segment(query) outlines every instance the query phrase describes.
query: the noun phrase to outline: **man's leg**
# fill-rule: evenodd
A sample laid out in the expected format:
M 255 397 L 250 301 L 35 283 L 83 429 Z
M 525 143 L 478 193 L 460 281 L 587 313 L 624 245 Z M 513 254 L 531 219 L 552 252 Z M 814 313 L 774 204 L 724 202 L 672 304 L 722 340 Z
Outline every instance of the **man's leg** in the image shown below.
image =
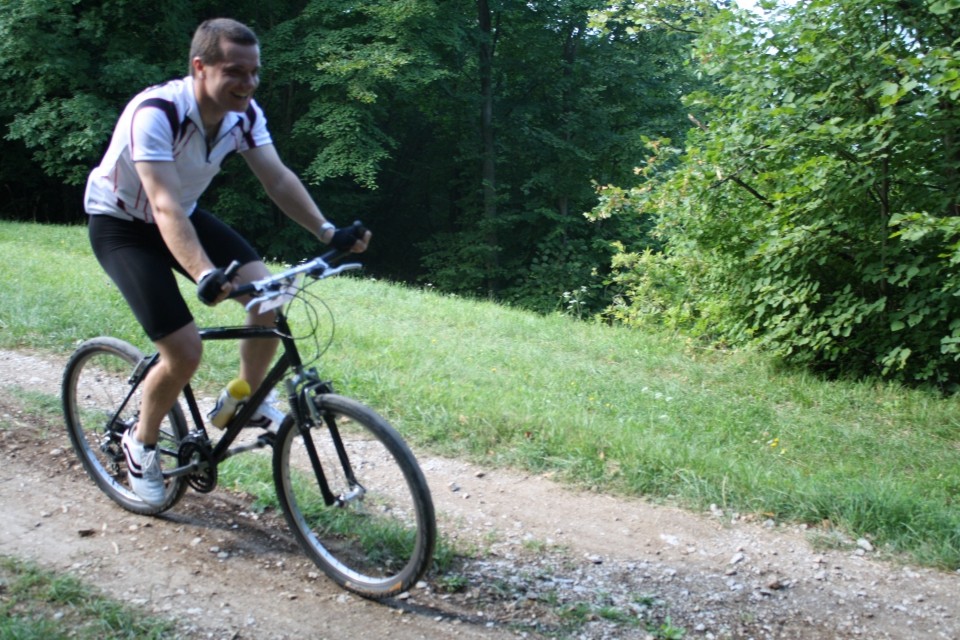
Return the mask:
M 270 272 L 249 243 L 236 231 L 207 211 L 199 209 L 190 217 L 199 238 L 211 260 L 220 267 L 224 267 L 234 260 L 240 261 L 242 265 L 233 283 L 243 284 L 269 276 Z M 240 345 L 240 378 L 248 382 L 253 392 L 261 385 L 277 349 L 278 340 L 256 339 L 242 341 Z M 275 316 L 272 312 L 261 314 L 252 312 L 247 314 L 246 325 L 251 326 L 273 326 Z M 251 299 L 245 296 L 236 300 L 244 305 Z
M 254 393 L 263 381 L 272 360 L 277 350 L 279 339 L 251 339 L 240 342 L 240 378 L 248 382 Z M 269 276 L 270 272 L 262 261 L 245 264 L 240 270 L 236 282 L 241 283 L 246 283 Z M 247 313 L 246 326 L 273 326 L 276 317 L 272 311 L 262 314 L 257 313 L 257 308 Z M 249 298 L 238 298 L 242 304 L 246 304 Z
M 148 445 L 157 444 L 161 422 L 173 406 L 179 394 L 190 380 L 200 363 L 202 354 L 202 343 L 194 321 L 189 324 L 159 340 L 154 343 L 160 355 L 159 361 L 150 371 L 143 383 L 143 397 L 139 422 L 136 433 L 137 440 Z
M 89 221 L 90 241 L 96 257 L 122 294 L 147 335 L 151 337 L 160 355 L 160 360 L 149 372 L 143 384 L 143 397 L 139 422 L 134 434 L 136 440 L 148 445 L 156 444 L 161 422 L 176 400 L 177 396 L 190 379 L 199 364 L 202 353 L 202 344 L 190 311 L 182 297 L 173 269 L 177 266 L 156 226 L 137 221 L 127 221 L 103 215 L 93 215 Z

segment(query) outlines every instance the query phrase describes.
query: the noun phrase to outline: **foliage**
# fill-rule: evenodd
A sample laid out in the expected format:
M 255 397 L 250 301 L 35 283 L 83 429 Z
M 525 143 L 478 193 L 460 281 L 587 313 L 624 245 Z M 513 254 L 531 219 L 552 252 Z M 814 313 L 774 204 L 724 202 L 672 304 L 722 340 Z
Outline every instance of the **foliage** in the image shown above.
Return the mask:
M 595 204 L 594 183 L 624 182 L 639 158 L 641 136 L 676 136 L 684 120 L 678 97 L 692 81 L 681 65 L 689 35 L 660 26 L 637 30 L 609 15 L 605 32 L 590 22 L 606 4 L 601 0 L 515 3 L 467 0 L 381 0 L 359 4 L 342 0 L 288 0 L 268 3 L 174 0 L 160 14 L 144 0 L 8 0 L 0 17 L 0 152 L 0 183 L 7 194 L 0 216 L 82 221 L 81 192 L 87 173 L 105 148 L 117 114 L 128 99 L 146 85 L 184 74 L 189 37 L 201 18 L 227 14 L 250 24 L 261 36 L 263 68 L 257 99 L 264 106 L 272 135 L 285 162 L 305 178 L 322 208 L 337 224 L 361 217 L 378 237 L 366 258 L 371 270 L 392 279 L 429 282 L 452 293 L 488 295 L 543 311 L 556 309 L 564 292 L 588 287 L 593 310 L 606 304 L 604 271 L 611 254 L 610 241 L 635 238 L 634 225 L 616 218 L 592 224 L 581 215 Z M 317 249 L 313 239 L 275 210 L 240 160 L 231 160 L 201 203 L 236 227 L 267 257 L 294 261 Z M 494 185 L 482 171 L 480 46 L 490 45 Z M 488 11 L 492 31 L 482 34 L 476 21 L 481 6 Z
M 452 236 L 432 238 L 424 247 L 429 279 L 443 289 L 472 294 L 489 291 L 501 299 L 544 311 L 556 308 L 563 292 L 586 286 L 597 293 L 598 308 L 604 298 L 602 268 L 610 258 L 609 240 L 634 236 L 633 227 L 615 219 L 592 225 L 582 215 L 595 201 L 594 183 L 625 179 L 636 160 L 641 136 L 671 135 L 681 127 L 682 115 L 677 97 L 688 78 L 680 63 L 688 37 L 658 28 L 637 32 L 619 24 L 601 32 L 590 20 L 606 3 L 583 1 L 566 3 L 533 2 L 494 8 L 493 108 L 496 155 L 496 218 L 481 217 L 480 184 L 469 185 L 469 165 L 460 166 L 454 184 L 468 186 L 458 192 L 459 211 L 440 220 L 446 229 L 453 228 Z M 463 159 L 480 167 L 479 131 L 473 124 L 456 135 Z M 467 59 L 460 81 L 479 86 L 477 60 Z M 473 101 L 473 122 L 479 123 L 480 104 Z M 455 265 L 456 278 L 446 277 L 450 265 Z M 475 254 L 470 262 L 462 261 L 464 251 Z M 487 251 L 497 253 L 493 270 Z M 469 269 L 474 277 L 461 279 L 462 271 Z M 470 96 L 467 85 L 457 93 Z
M 362 186 L 375 189 L 380 165 L 396 147 L 397 141 L 382 125 L 389 117 L 393 100 L 403 104 L 412 100 L 426 87 L 449 76 L 453 71 L 438 64 L 437 51 L 448 45 L 451 37 L 446 28 L 450 17 L 439 3 L 432 0 L 382 0 L 359 4 L 345 0 L 311 0 L 303 10 L 271 31 L 264 52 L 274 69 L 273 81 L 284 85 L 308 90 L 310 97 L 305 111 L 294 124 L 294 134 L 310 140 L 316 154 L 305 173 L 313 182 L 320 182 L 330 177 L 351 176 Z
M 341 0 L 312 0 L 263 35 L 264 80 L 257 96 L 270 118 L 271 132 L 286 162 L 305 178 L 325 213 L 336 223 L 347 223 L 359 217 L 378 237 L 366 260 L 371 268 L 387 276 L 402 279 L 418 269 L 409 245 L 417 234 L 423 198 L 436 199 L 436 192 L 425 188 L 440 180 L 433 176 L 435 166 L 449 166 L 449 150 L 442 147 L 419 155 L 415 148 L 429 145 L 435 127 L 426 120 L 439 115 L 431 90 L 457 71 L 451 48 L 459 33 L 457 4 L 423 0 L 369 2 L 361 6 Z M 247 179 L 231 184 L 230 207 L 225 214 L 244 229 L 257 228 L 252 234 L 270 245 L 265 254 L 295 261 L 315 248 L 299 229 L 283 224 L 279 212 L 250 216 L 244 205 L 257 187 Z
M 839 3 L 817 0 L 778 9 L 765 19 L 748 12 L 724 12 L 708 24 L 694 51 L 701 69 L 720 85 L 720 91 L 693 93 L 687 101 L 696 122 L 682 151 L 661 143 L 641 172 L 645 182 L 595 215 L 656 215 L 658 235 L 667 242 L 671 272 L 698 282 L 691 310 L 689 298 L 677 293 L 663 304 L 690 326 L 717 332 L 733 342 L 757 341 L 787 359 L 837 373 L 878 374 L 913 382 L 957 383 L 956 362 L 960 355 L 960 226 L 960 136 L 960 53 L 957 49 L 959 6 L 943 2 L 907 2 L 894 5 L 858 0 Z M 626 321 L 642 315 L 649 298 L 642 263 L 630 260 L 627 246 L 617 272 L 626 304 L 612 311 Z
M 88 167 L 98 159 L 125 98 L 136 88 L 167 79 L 174 69 L 185 70 L 185 55 L 171 56 L 166 49 L 172 33 L 181 33 L 180 49 L 186 51 L 189 41 L 182 36 L 192 19 L 187 1 L 177 0 L 165 3 L 163 11 L 157 13 L 155 3 L 135 0 L 112 3 L 82 3 L 76 0 L 6 0 L 0 18 L 0 121 L 10 121 L 6 140 L 19 141 L 33 151 L 33 158 L 47 174 L 72 185 L 84 184 Z

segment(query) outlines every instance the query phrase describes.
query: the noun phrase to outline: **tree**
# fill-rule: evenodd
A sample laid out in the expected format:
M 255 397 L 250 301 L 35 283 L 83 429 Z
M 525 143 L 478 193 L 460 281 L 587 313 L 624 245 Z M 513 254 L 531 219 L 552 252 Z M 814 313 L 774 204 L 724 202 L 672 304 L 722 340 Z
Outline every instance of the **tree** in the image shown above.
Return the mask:
M 458 131 L 458 157 L 462 159 L 458 184 L 473 182 L 476 190 L 463 190 L 455 216 L 444 221 L 446 233 L 435 235 L 425 248 L 430 280 L 445 289 L 477 294 L 495 291 L 499 299 L 543 310 L 556 309 L 563 292 L 586 286 L 599 292 L 602 278 L 594 273 L 610 259 L 609 239 L 632 236 L 632 228 L 621 228 L 617 220 L 592 225 L 582 216 L 596 201 L 595 184 L 626 178 L 639 155 L 641 136 L 672 135 L 682 127 L 681 86 L 689 80 L 682 67 L 685 39 L 660 27 L 637 32 L 622 25 L 603 31 L 590 21 L 605 6 L 603 2 L 582 0 L 574 2 L 488 3 L 489 19 L 479 21 L 479 54 L 474 63 L 464 65 L 460 81 L 482 89 L 473 100 L 474 126 Z M 493 242 L 497 260 L 490 261 L 488 247 Z M 467 87 L 456 91 L 461 97 L 470 95 Z M 479 183 L 474 176 L 477 168 L 483 168 Z
M 488 246 L 486 269 L 487 273 L 487 286 L 489 295 L 494 298 L 499 290 L 499 282 L 495 274 L 499 270 L 497 224 L 496 137 L 494 122 L 494 58 L 499 25 L 494 26 L 495 18 L 499 24 L 499 11 L 495 16 L 487 0 L 476 0 L 479 34 L 478 71 L 480 86 L 480 138 L 482 142 L 481 155 L 482 160 L 481 177 L 483 196 L 483 223 L 487 230 L 485 239 Z
M 766 20 L 747 12 L 723 12 L 696 43 L 695 58 L 722 89 L 687 99 L 696 122 L 682 151 L 665 144 L 644 172 L 651 180 L 617 202 L 621 209 L 655 214 L 669 253 L 664 259 L 646 259 L 624 247 L 621 276 L 627 289 L 618 313 L 624 318 L 658 287 L 636 270 L 645 268 L 693 288 L 696 312 L 689 313 L 690 298 L 669 300 L 671 315 L 729 342 L 755 341 L 787 359 L 837 373 L 874 373 L 910 381 L 957 382 L 956 361 L 960 355 L 960 227 L 958 220 L 960 154 L 957 98 L 960 93 L 960 53 L 956 50 L 960 4 L 954 0 L 882 3 L 869 0 L 813 1 L 776 9 Z M 661 162 L 680 161 L 677 170 L 657 174 Z
M 202 18 L 228 14 L 251 25 L 260 36 L 264 68 L 256 99 L 264 106 L 272 134 L 286 162 L 305 178 L 323 208 L 337 223 L 362 218 L 379 237 L 365 259 L 372 273 L 401 280 L 428 281 L 451 292 L 484 295 L 541 310 L 556 309 L 563 292 L 588 286 L 598 306 L 612 239 L 633 239 L 643 231 L 616 218 L 592 224 L 581 215 L 596 202 L 595 184 L 625 181 L 639 158 L 642 136 L 674 135 L 683 123 L 679 97 L 687 77 L 680 65 L 685 42 L 663 27 L 636 30 L 622 23 L 603 31 L 590 21 L 604 5 L 601 0 L 541 0 L 519 3 L 496 0 L 290 0 L 268 3 L 173 0 L 161 13 L 144 0 L 7 0 L 0 16 L 0 91 L 0 183 L 9 195 L 36 198 L 36 203 L 6 198 L 4 214 L 31 209 L 69 212 L 68 220 L 82 220 L 81 191 L 87 172 L 102 154 L 119 110 L 143 85 L 185 75 L 189 37 Z M 265 197 L 240 159 L 232 159 L 201 202 L 239 228 L 267 258 L 294 260 L 315 249 L 309 237 L 287 222 Z
M 40 185 L 65 193 L 65 197 L 78 198 L 88 170 L 104 147 L 115 118 L 133 86 L 165 79 L 175 66 L 186 68 L 183 54 L 173 59 L 165 47 L 171 44 L 170 34 L 182 34 L 175 51 L 184 51 L 189 43 L 189 2 L 177 0 L 167 3 L 161 13 L 150 2 L 82 3 L 65 0 L 8 0 L 0 13 L 0 121 L 6 130 L 0 153 L 22 159 L 26 149 L 46 176 L 33 175 L 31 183 L 22 161 L 1 167 L 0 181 L 13 191 L 35 192 Z M 55 198 L 51 204 L 54 208 L 61 200 Z

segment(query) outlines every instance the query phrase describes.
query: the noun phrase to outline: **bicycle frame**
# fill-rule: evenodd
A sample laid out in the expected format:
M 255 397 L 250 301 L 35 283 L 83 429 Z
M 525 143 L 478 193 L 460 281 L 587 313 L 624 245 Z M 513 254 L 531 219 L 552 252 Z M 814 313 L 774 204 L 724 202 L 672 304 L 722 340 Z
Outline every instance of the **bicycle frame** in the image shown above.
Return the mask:
M 300 430 L 322 494 L 328 506 L 336 503 L 341 506 L 363 496 L 364 490 L 357 482 L 334 420 L 318 414 L 315 404 L 309 397 L 310 393 L 334 393 L 331 384 L 320 380 L 314 370 L 304 371 L 303 363 L 282 305 L 276 306 L 274 326 L 237 326 L 199 329 L 201 341 L 278 339 L 282 347 L 279 358 L 270 369 L 258 389 L 231 419 L 216 445 L 211 447 L 208 432 L 191 386 L 187 383 L 182 392 L 195 427 L 190 433 L 205 458 L 162 472 L 165 478 L 187 475 L 213 466 L 214 472 L 222 461 L 234 455 L 273 444 L 271 433 L 263 434 L 253 443 L 231 448 L 249 420 L 274 388 L 292 371 L 294 375 L 287 380 L 287 390 L 292 416 Z M 285 287 L 302 274 L 310 273 L 320 280 L 346 270 L 359 268 L 359 264 L 346 264 L 331 268 L 326 261 L 335 254 L 330 253 L 292 268 L 281 274 L 234 288 L 230 297 L 268 292 L 262 299 L 268 300 L 282 293 L 281 285 Z M 309 431 L 312 426 L 322 422 L 329 431 L 346 478 L 353 484 L 354 488 L 347 496 L 334 496 L 330 490 Z M 115 439 L 130 425 L 123 425 L 117 420 L 150 370 L 159 359 L 159 353 L 155 353 L 141 360 L 129 378 L 131 388 L 110 422 L 120 426 L 103 444 Z M 201 489 L 191 481 L 196 490 L 212 490 L 216 483 L 215 478 L 208 488 Z M 179 455 L 179 451 L 164 451 L 171 455 Z
M 199 333 L 202 341 L 232 341 L 254 339 L 280 339 L 281 353 L 258 389 L 231 419 L 219 441 L 211 450 L 210 463 L 216 466 L 229 457 L 250 450 L 268 445 L 262 438 L 253 444 L 230 449 L 247 422 L 265 399 L 271 390 L 278 386 L 291 371 L 296 372 L 289 389 L 291 409 L 298 424 L 303 425 L 308 423 L 298 397 L 297 387 L 305 381 L 320 385 L 323 392 L 332 392 L 330 385 L 319 380 L 314 373 L 305 377 L 301 358 L 284 312 L 277 309 L 275 326 L 221 327 L 200 329 Z M 121 413 L 149 371 L 159 361 L 159 354 L 155 353 L 144 358 L 131 376 L 131 390 L 117 411 L 117 416 Z M 194 425 L 193 432 L 207 439 L 208 433 L 191 385 L 187 383 L 182 392 Z M 329 494 L 311 440 L 307 437 L 308 449 L 325 495 Z M 196 462 L 163 472 L 165 477 L 185 475 L 197 470 L 200 463 Z M 349 462 L 342 458 L 345 468 L 349 468 Z M 331 504 L 336 498 L 330 497 Z M 336 425 L 328 425 L 334 430 Z
M 276 327 L 227 327 L 211 328 L 200 330 L 201 341 L 215 340 L 280 339 L 282 347 L 279 358 L 268 372 L 263 382 L 257 390 L 231 419 L 224 433 L 213 450 L 212 457 L 214 464 L 218 464 L 231 455 L 230 447 L 242 431 L 245 424 L 266 398 L 270 391 L 277 386 L 291 369 L 299 371 L 302 365 L 294 340 L 290 336 L 289 327 L 283 314 L 278 311 Z M 184 394 L 197 431 L 207 434 L 204 421 L 189 384 L 184 389 Z M 291 407 L 297 405 L 291 397 Z
M 134 491 L 128 454 L 121 443 L 141 418 L 143 382 L 160 360 L 158 353 L 146 357 L 132 344 L 106 335 L 82 342 L 66 365 L 62 382 L 64 415 L 70 440 L 88 474 L 105 494 L 127 511 L 153 516 L 173 507 L 190 487 L 203 494 L 217 488 L 220 462 L 240 453 L 270 446 L 271 456 L 256 455 L 257 463 L 270 461 L 279 506 L 294 536 L 313 562 L 341 586 L 366 597 L 387 598 L 411 587 L 428 569 L 436 541 L 435 511 L 423 472 L 402 437 L 386 419 L 359 401 L 335 393 L 330 382 L 321 378 L 315 363 L 328 348 L 317 334 L 321 324 L 312 303 L 320 297 L 305 292 L 308 278 L 318 281 L 360 265 L 330 266 L 326 257 L 318 257 L 269 277 L 233 287 L 231 295 L 274 319 L 269 326 L 203 328 L 198 333 L 201 340 L 274 340 L 281 346 L 262 383 L 220 431 L 207 426 L 190 383 L 182 388 L 183 404 L 178 400 L 166 414 L 157 451 L 166 482 L 162 502 L 146 501 Z M 270 426 L 240 435 L 279 385 L 289 402 L 287 413 L 269 412 Z M 295 336 L 290 327 L 293 313 L 288 303 L 299 299 L 306 307 L 307 333 Z M 298 338 L 312 339 L 316 352 L 299 343 Z M 384 544 L 370 545 L 370 536 L 384 535 Z

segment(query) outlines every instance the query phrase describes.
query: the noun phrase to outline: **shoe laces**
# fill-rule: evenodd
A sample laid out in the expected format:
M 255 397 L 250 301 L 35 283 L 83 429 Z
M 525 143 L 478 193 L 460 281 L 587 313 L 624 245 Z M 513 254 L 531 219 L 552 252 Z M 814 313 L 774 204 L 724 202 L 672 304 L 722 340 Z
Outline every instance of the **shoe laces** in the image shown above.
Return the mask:
M 142 470 L 142 475 L 144 480 L 154 481 L 158 480 L 162 481 L 163 476 L 158 457 L 158 451 L 155 449 L 142 449 L 140 463 Z

